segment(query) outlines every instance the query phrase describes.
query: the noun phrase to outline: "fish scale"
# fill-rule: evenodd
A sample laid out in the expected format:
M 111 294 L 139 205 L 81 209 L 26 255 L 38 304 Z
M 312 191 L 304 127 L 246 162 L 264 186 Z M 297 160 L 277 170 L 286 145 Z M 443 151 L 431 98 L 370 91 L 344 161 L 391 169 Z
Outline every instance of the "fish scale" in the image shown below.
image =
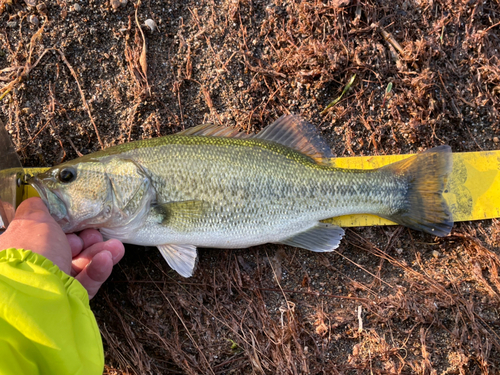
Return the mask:
M 140 141 L 113 147 L 63 164 L 35 177 L 32 183 L 47 204 L 51 213 L 67 232 L 98 227 L 107 238 L 116 238 L 128 243 L 158 247 L 169 264 L 183 276 L 191 276 L 196 262 L 196 247 L 241 248 L 270 242 L 302 247 L 314 251 L 330 251 L 337 247 L 343 234 L 342 228 L 320 221 L 336 216 L 360 213 L 375 214 L 413 228 L 440 235 L 450 232 L 452 221 L 442 194 L 445 179 L 451 168 L 451 153 L 449 147 L 442 146 L 413 157 L 376 170 L 339 169 L 326 162 L 332 153 L 312 125 L 295 116 L 284 116 L 256 136 L 246 136 L 212 126 L 204 125 L 187 133 Z M 228 134 L 225 138 L 209 134 Z
M 348 172 L 333 167 L 317 165 L 313 160 L 304 158 L 297 152 L 266 141 L 221 139 L 202 137 L 179 137 L 171 143 L 153 148 L 138 148 L 124 153 L 123 158 L 136 160 L 152 178 L 157 195 L 157 203 L 165 203 L 173 201 L 187 201 L 198 199 L 209 203 L 209 207 L 201 219 L 176 232 L 175 242 L 185 243 L 189 238 L 195 246 L 225 247 L 229 241 L 237 246 L 252 241 L 247 235 L 249 225 L 257 225 L 253 229 L 267 234 L 266 240 L 278 241 L 291 235 L 289 228 L 294 228 L 301 222 L 306 227 L 319 220 L 340 215 L 362 212 L 388 212 L 391 208 L 383 202 L 388 200 L 388 193 L 392 195 L 391 202 L 397 198 L 393 193 L 398 190 L 396 184 L 389 191 L 379 190 L 387 178 L 385 173 L 368 171 L 358 172 Z M 156 244 L 164 229 L 158 225 L 159 235 L 149 240 L 142 233 L 122 240 L 134 243 Z M 216 207 L 228 207 L 227 212 L 221 213 Z M 214 239 L 222 237 L 224 241 L 219 243 Z M 234 147 L 227 147 L 235 141 Z M 365 199 L 371 196 L 379 199 Z M 250 170 L 245 165 L 253 166 Z M 198 239 L 195 233 L 201 234 Z M 154 153 L 157 157 L 152 161 Z M 168 239 L 165 243 L 173 241 Z

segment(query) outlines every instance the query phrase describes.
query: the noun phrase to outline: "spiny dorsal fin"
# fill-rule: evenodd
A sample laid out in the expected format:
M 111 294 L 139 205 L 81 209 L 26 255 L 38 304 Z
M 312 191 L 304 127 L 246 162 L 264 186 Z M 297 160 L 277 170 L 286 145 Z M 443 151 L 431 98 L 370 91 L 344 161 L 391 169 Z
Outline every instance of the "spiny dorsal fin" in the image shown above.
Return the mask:
M 229 127 L 216 125 L 209 123 L 186 129 L 180 132 L 176 133 L 176 135 L 191 136 L 210 136 L 217 137 L 240 138 L 248 138 L 249 136 L 248 134 L 241 132 L 237 129 Z
M 213 124 L 205 124 L 184 130 L 175 134 L 186 136 L 205 136 L 235 138 L 253 138 L 266 140 L 275 142 L 294 149 L 312 158 L 318 163 L 329 165 L 330 160 L 333 156 L 330 148 L 320 135 L 319 135 L 315 126 L 295 115 L 284 115 L 277 120 L 272 124 L 256 135 L 249 135 L 237 129 Z
M 314 159 L 321 164 L 328 164 L 333 155 L 330 148 L 320 135 L 319 135 L 315 126 L 295 115 L 284 115 L 277 120 L 258 134 L 252 137 L 254 138 L 263 139 L 275 142 L 294 149 Z

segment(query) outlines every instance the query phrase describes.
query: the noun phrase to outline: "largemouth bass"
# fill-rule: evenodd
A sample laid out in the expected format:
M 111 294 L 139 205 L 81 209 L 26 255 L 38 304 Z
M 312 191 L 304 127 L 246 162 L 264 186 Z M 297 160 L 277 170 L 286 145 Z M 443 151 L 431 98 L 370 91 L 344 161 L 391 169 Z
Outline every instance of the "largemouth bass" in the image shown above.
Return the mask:
M 246 135 L 229 128 L 211 125 L 203 125 L 173 135 L 120 145 L 64 163 L 34 177 L 30 181 L 47 205 L 51 214 L 67 233 L 95 227 L 107 238 L 115 238 L 127 243 L 149 246 L 157 246 L 170 266 L 184 277 L 192 276 L 197 258 L 197 247 L 230 248 L 244 248 L 265 243 L 280 243 L 319 252 L 327 252 L 337 248 L 344 233 L 343 228 L 320 221 L 336 216 L 361 213 L 375 214 L 411 228 L 440 236 L 449 234 L 453 223 L 448 207 L 442 196 L 445 180 L 451 169 L 452 160 L 450 146 L 440 146 L 396 163 L 375 170 L 352 170 L 335 168 L 330 164 L 331 150 L 312 125 L 296 116 L 290 115 L 282 117 L 257 135 Z

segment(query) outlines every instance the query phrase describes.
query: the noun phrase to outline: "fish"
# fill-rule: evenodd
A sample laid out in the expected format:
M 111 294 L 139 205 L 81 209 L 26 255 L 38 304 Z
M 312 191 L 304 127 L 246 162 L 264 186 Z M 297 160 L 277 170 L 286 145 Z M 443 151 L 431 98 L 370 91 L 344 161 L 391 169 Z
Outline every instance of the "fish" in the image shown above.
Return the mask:
M 267 243 L 282 244 L 319 252 L 330 252 L 337 248 L 344 234 L 342 227 L 323 221 L 333 217 L 350 214 L 374 214 L 410 228 L 439 236 L 448 235 L 454 222 L 443 195 L 446 180 L 452 168 L 452 154 L 450 146 L 442 145 L 378 169 L 364 170 L 336 168 L 332 162 L 332 151 L 313 125 L 297 115 L 284 115 L 257 134 L 249 135 L 229 127 L 205 124 L 168 136 L 125 143 L 71 160 L 31 177 L 29 183 L 37 190 L 52 216 L 67 234 L 90 228 L 99 229 L 105 238 L 115 238 L 125 243 L 157 247 L 169 265 L 183 277 L 192 277 L 197 261 L 197 248 L 239 249 Z

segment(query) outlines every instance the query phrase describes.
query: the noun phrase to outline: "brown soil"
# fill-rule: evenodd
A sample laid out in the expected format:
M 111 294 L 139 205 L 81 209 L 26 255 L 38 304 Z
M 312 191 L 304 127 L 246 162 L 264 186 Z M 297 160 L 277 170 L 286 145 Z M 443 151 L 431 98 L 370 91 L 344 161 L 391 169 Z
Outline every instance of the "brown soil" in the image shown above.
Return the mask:
M 134 2 L 85 0 L 79 1 L 1 0 L 0 41 L 1 114 L 25 166 L 48 166 L 119 143 L 169 134 L 207 121 L 234 126 L 246 132 L 258 131 L 286 112 L 299 114 L 315 123 L 337 156 L 408 153 L 447 143 L 457 152 L 499 149 L 500 73 L 500 3 L 496 0 L 473 1 L 431 0 L 302 0 L 186 0 L 182 2 L 143 0 L 136 12 L 139 25 L 152 18 L 158 29 L 137 26 Z M 337 251 L 323 255 L 276 244 L 241 250 L 201 250 L 198 268 L 193 278 L 184 279 L 169 269 L 156 249 L 131 248 L 92 304 L 105 342 L 107 374 L 461 374 L 500 373 L 500 220 L 456 224 L 450 237 L 437 238 L 400 227 L 351 228 Z M 355 83 L 337 104 L 322 114 L 326 106 L 337 98 L 355 73 Z

